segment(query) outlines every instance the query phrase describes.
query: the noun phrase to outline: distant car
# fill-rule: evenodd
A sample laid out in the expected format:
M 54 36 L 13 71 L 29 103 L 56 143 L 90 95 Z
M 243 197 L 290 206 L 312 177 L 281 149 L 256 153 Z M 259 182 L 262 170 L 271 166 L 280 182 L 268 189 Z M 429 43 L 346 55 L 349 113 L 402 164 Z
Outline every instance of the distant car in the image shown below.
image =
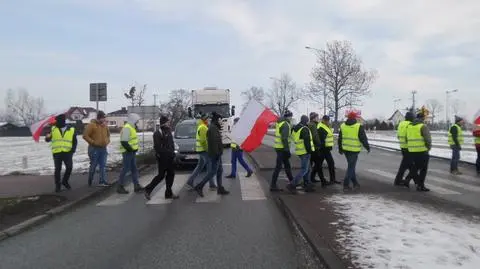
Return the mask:
M 174 137 L 176 152 L 175 163 L 180 166 L 185 165 L 195 165 L 198 163 L 199 157 L 195 150 L 196 144 L 196 138 L 197 120 L 193 119 L 188 119 L 190 120 L 185 120 L 177 124 L 175 128 Z

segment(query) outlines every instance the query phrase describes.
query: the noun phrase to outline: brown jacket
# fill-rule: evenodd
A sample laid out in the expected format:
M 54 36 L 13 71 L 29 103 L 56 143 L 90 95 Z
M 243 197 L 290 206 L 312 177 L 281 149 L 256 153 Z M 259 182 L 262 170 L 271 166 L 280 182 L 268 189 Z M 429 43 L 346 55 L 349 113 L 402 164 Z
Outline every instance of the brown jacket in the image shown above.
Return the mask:
M 89 145 L 97 147 L 106 147 L 110 142 L 110 133 L 108 127 L 102 124 L 96 120 L 92 120 L 90 124 L 88 124 L 84 131 L 83 136 L 84 139 Z

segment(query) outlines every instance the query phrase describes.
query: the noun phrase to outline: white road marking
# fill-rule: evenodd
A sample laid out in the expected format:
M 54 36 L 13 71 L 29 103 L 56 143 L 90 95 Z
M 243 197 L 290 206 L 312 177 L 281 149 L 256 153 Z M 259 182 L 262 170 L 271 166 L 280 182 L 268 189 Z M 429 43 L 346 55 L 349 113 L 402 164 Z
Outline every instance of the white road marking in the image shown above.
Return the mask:
M 429 171 L 440 174 L 450 176 L 452 176 L 452 179 L 457 178 L 459 178 L 470 181 L 474 181 L 478 182 L 478 178 L 472 177 L 474 176 L 462 175 L 452 175 L 450 172 L 442 170 L 436 169 L 429 169 Z
M 130 193 L 126 194 L 122 194 L 114 193 L 104 200 L 98 203 L 97 202 L 97 206 L 114 206 L 125 203 L 127 201 L 135 195 L 137 194 L 133 192 L 133 183 L 132 183 L 130 178 L 127 177 L 127 180 L 130 180 L 130 183 L 124 188 Z M 144 186 L 150 182 L 152 178 L 156 175 L 156 171 L 152 173 L 146 175 L 139 178 L 139 181 L 140 185 Z
M 166 184 L 165 186 L 165 184 L 150 198 L 152 199 L 146 203 L 150 205 L 153 204 L 168 204 L 172 203 L 173 199 L 165 199 Z M 173 184 L 172 189 L 173 193 L 177 195 L 186 183 L 188 179 L 189 174 L 182 174 L 178 175 L 175 175 L 174 183 Z
M 257 177 L 253 174 L 250 178 L 246 178 L 243 174 L 239 176 L 240 184 L 241 188 L 242 200 L 266 200 L 266 197 L 264 192 Z
M 433 181 L 443 183 L 443 180 L 439 180 L 434 178 L 433 180 L 429 177 L 427 179 L 427 184 L 429 189 L 430 189 L 434 192 L 445 195 L 457 195 L 461 194 L 461 193 L 448 189 L 440 187 L 435 185 L 429 184 L 428 183 L 429 180 Z M 386 178 L 389 179 L 393 180 L 396 176 L 395 174 L 375 169 L 368 169 L 369 172 Z M 374 179 L 375 181 L 375 178 L 371 178 Z
M 195 203 L 216 203 L 220 202 L 220 200 L 221 196 L 217 194 L 217 190 L 210 190 L 207 182 L 207 186 L 204 187 L 204 192 L 203 190 L 204 196 L 205 197 L 197 197 Z

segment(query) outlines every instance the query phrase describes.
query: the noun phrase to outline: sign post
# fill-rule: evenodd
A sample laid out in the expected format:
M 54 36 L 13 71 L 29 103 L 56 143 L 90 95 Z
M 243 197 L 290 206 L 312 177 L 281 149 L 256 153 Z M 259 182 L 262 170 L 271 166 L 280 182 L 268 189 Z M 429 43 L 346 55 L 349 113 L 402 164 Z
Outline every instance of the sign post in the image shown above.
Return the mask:
M 92 102 L 96 102 L 96 108 L 98 114 L 99 108 L 99 102 L 106 102 L 107 100 L 107 83 L 90 83 L 90 101 Z

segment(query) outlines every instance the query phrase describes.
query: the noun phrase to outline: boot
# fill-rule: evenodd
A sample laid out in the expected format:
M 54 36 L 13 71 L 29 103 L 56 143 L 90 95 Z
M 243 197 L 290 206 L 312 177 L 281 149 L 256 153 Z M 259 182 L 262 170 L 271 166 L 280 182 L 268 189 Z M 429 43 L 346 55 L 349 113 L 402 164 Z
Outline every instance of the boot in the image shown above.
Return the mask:
M 142 186 L 138 184 L 139 185 L 135 185 L 134 190 L 135 193 L 140 193 L 144 192 L 144 187 L 142 187 Z
M 147 200 L 151 200 L 151 193 L 150 192 L 145 190 L 144 195 L 146 199 Z
M 123 185 L 118 185 L 117 189 L 117 193 L 122 194 L 128 194 L 129 192 L 125 189 Z
M 417 186 L 417 191 L 422 192 L 428 192 L 431 190 L 429 189 L 424 186 Z
M 315 192 L 315 188 L 314 188 L 313 184 L 309 184 L 305 186 L 304 185 L 305 192 Z
M 62 185 L 56 184 L 55 188 L 55 192 L 57 193 L 61 192 L 61 186 Z
M 195 186 L 197 187 L 194 187 L 194 189 L 197 193 L 199 196 L 203 198 L 204 196 L 203 192 L 203 188 L 198 187 L 200 186 Z
M 237 178 L 233 175 L 229 175 L 227 176 L 226 177 L 226 178 L 230 179 L 234 179 Z
M 223 186 L 222 186 L 218 188 L 217 193 L 219 195 L 228 195 L 230 192 L 226 190 Z
M 170 190 L 171 191 L 166 191 L 165 194 L 165 199 L 179 199 L 179 196 L 178 195 L 174 195 L 172 191 Z
M 246 178 L 247 177 L 248 178 L 252 176 L 253 172 L 251 171 L 247 172 Z
M 67 181 L 63 181 L 62 184 L 67 190 L 71 190 L 71 186 L 70 185 Z
M 270 192 L 280 192 L 284 190 L 280 188 L 279 188 L 276 186 L 271 186 L 270 188 Z
M 288 192 L 289 190 L 291 194 L 297 194 L 296 186 L 295 186 L 290 183 L 288 185 L 287 183 L 287 187 L 286 185 Z

